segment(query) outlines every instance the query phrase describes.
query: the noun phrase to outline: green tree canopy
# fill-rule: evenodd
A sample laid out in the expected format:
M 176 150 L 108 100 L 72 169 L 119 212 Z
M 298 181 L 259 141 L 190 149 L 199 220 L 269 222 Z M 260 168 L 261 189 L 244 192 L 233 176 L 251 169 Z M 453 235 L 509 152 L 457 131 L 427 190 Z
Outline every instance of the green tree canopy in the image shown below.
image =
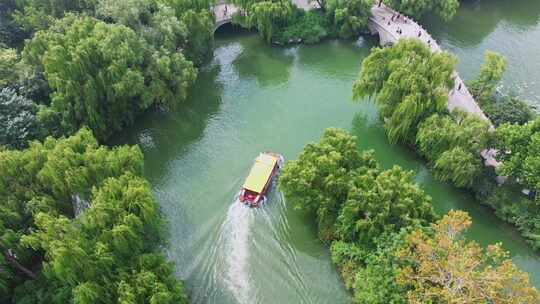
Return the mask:
M 425 156 L 435 169 L 435 174 L 441 181 L 452 181 L 457 187 L 470 187 L 473 183 L 482 173 L 483 166 L 482 159 L 480 155 L 481 151 L 489 147 L 491 138 L 489 122 L 482 119 L 471 114 L 456 110 L 450 115 L 434 114 L 421 123 L 416 138 L 417 146 L 421 154 Z
M 28 31 L 34 31 L 46 29 L 54 23 L 56 18 L 62 18 L 66 13 L 73 12 L 83 12 L 92 14 L 97 0 L 79 0 L 75 1 L 67 0 L 16 0 L 17 10 L 14 14 L 15 21 Z
M 496 158 L 503 163 L 498 169 L 498 173 L 504 176 L 512 177 L 530 190 L 536 191 L 540 190 L 540 152 L 540 118 L 538 118 L 523 125 L 513 124 L 502 124 L 496 131 L 496 145 L 499 150 Z
M 7 86 L 15 82 L 18 78 L 18 74 L 15 72 L 18 61 L 18 55 L 16 50 L 12 49 L 0 48 L 0 88 Z
M 456 13 L 459 6 L 459 0 L 383 0 L 386 4 L 392 7 L 396 10 L 407 15 L 413 16 L 417 18 L 420 18 L 429 13 L 434 13 L 444 20 L 448 21 L 453 18 Z
M 112 133 L 133 122 L 135 116 L 154 104 L 174 105 L 186 98 L 188 88 L 195 79 L 196 71 L 191 63 L 184 58 L 181 53 L 170 53 L 165 50 L 153 49 L 132 30 L 124 26 L 107 24 L 90 17 L 81 17 L 69 16 L 58 22 L 51 30 L 38 32 L 25 48 L 24 55 L 27 61 L 42 68 L 50 86 L 53 90 L 51 108 L 61 116 L 61 126 L 68 133 L 72 133 L 82 126 L 86 125 L 91 128 L 99 139 L 105 139 Z
M 485 60 L 480 70 L 478 77 L 470 83 L 469 87 L 476 100 L 482 104 L 486 104 L 493 99 L 496 87 L 501 80 L 506 70 L 507 63 L 505 58 L 501 55 L 491 51 L 487 51 L 485 55 Z
M 257 28 L 257 29 L 260 34 L 267 42 L 271 42 L 271 38 L 273 37 L 276 26 L 281 23 L 285 23 L 292 13 L 292 5 L 290 0 L 279 0 L 275 1 L 264 1 L 256 2 L 250 5 L 247 11 L 247 22 L 248 26 Z
M 503 123 L 518 124 L 522 125 L 533 119 L 536 115 L 529 104 L 525 101 L 521 100 L 516 97 L 511 97 L 505 96 L 500 98 L 494 102 L 483 106 L 483 110 L 490 120 L 495 126 L 501 126 Z
M 403 141 L 413 142 L 415 137 L 418 124 L 434 113 L 440 113 L 446 110 L 449 88 L 453 87 L 453 73 L 456 59 L 445 52 L 434 53 L 421 41 L 414 39 L 402 40 L 392 47 L 373 49 L 371 53 L 362 63 L 360 74 L 353 86 L 353 95 L 356 100 L 368 96 L 376 95 L 376 101 L 385 124 L 389 140 L 393 142 Z
M 364 173 L 354 172 L 357 174 L 352 180 L 346 202 L 342 207 L 338 217 L 336 237 L 342 241 L 358 243 L 359 247 L 376 249 L 375 240 L 379 235 L 397 232 L 402 228 L 414 225 L 426 225 L 430 223 L 436 218 L 433 209 L 431 199 L 418 185 L 413 182 L 414 173 L 405 171 L 397 166 L 385 171 L 371 170 Z
M 33 102 L 17 94 L 14 90 L 7 88 L 0 90 L 0 146 L 2 145 L 11 148 L 23 148 L 27 146 L 29 140 L 35 139 L 40 137 L 40 127 L 36 115 L 38 108 Z
M 148 183 L 140 177 L 128 173 L 121 176 L 104 180 L 102 186 L 94 189 L 90 198 L 92 206 L 78 218 L 71 220 L 63 216 L 52 216 L 46 213 L 38 213 L 35 217 L 37 231 L 23 237 L 22 242 L 36 250 L 45 251 L 45 262 L 43 274 L 49 280 L 55 282 L 58 288 L 48 288 L 55 298 L 64 302 L 95 303 L 116 303 L 121 300 L 131 303 L 187 303 L 181 283 L 174 279 L 171 267 L 167 264 L 162 256 L 148 252 L 151 244 L 159 239 L 160 220 L 158 210 Z M 71 290 L 71 294 L 64 292 L 65 289 Z
M 360 153 L 357 148 L 356 138 L 341 129 L 330 128 L 325 131 L 319 143 L 313 143 L 306 145 L 303 151 L 297 160 L 287 162 L 280 178 L 280 185 L 287 199 L 295 208 L 316 214 L 319 225 L 321 239 L 328 241 L 333 237 L 334 224 L 339 212 L 340 207 L 346 200 L 349 190 L 349 184 L 353 171 L 362 168 L 376 168 L 377 164 L 371 152 Z
M 334 23 L 339 37 L 344 38 L 350 38 L 359 34 L 363 31 L 367 29 L 368 24 L 371 13 L 371 8 L 374 0 L 330 0 L 325 1 L 327 14 L 329 14 Z
M 287 162 L 280 178 L 280 184 L 286 198 L 296 208 L 316 214 L 321 238 L 326 241 L 335 239 L 367 248 L 374 246 L 373 240 L 380 235 L 397 231 L 402 227 L 419 224 L 426 224 L 435 218 L 431 204 L 431 200 L 412 180 L 413 172 L 407 172 L 398 167 L 383 171 L 379 170 L 378 164 L 374 158 L 372 151 L 360 152 L 357 147 L 356 138 L 342 130 L 330 128 L 326 130 L 319 143 L 307 145 L 297 160 Z
M 1 253 L 0 268 L 7 270 L 0 273 L 0 279 L 9 289 L 6 293 L 1 292 L 0 299 L 10 298 L 14 293 L 11 289 L 37 274 L 42 253 L 31 250 L 20 242 L 21 237 L 35 230 L 35 214 L 42 213 L 54 217 L 61 214 L 67 217 L 72 217 L 74 213 L 72 203 L 76 196 L 88 200 L 92 186 L 99 186 L 106 178 L 119 176 L 123 174 L 141 175 L 143 155 L 137 147 L 122 147 L 111 150 L 99 146 L 89 130 L 84 129 L 68 139 L 47 138 L 43 143 L 35 142 L 26 150 L 10 150 L 0 151 L 0 198 L 2 202 L 0 208 L 0 248 Z M 12 260 L 4 260 L 4 256 L 13 256 Z

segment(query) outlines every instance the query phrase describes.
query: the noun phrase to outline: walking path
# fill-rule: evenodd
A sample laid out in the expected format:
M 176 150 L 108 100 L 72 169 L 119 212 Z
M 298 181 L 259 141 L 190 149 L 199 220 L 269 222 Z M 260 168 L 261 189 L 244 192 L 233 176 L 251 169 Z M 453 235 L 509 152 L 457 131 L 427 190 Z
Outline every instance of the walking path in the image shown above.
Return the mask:
M 369 26 L 372 34 L 378 34 L 382 46 L 396 43 L 401 39 L 415 38 L 420 40 L 429 46 L 433 52 L 440 52 L 442 51 L 434 38 L 420 25 L 413 20 L 381 4 L 380 6 L 376 5 L 372 7 L 372 15 Z M 463 81 L 456 71 L 454 71 L 454 88 L 450 89 L 447 108 L 451 111 L 457 108 L 474 115 L 484 120 L 489 121 L 481 109 L 476 102 Z M 486 166 L 498 167 L 500 164 L 495 158 L 497 151 L 493 149 L 487 149 L 480 152 Z
M 376 4 L 372 9 L 372 15 L 369 26 L 372 34 L 379 33 L 380 40 L 380 44 L 384 46 L 397 43 L 401 39 L 415 38 L 420 40 L 430 47 L 433 52 L 440 52 L 441 49 L 434 38 L 420 25 L 413 20 L 407 17 L 402 15 L 397 19 L 399 13 L 383 5 L 379 8 Z M 475 115 L 485 120 L 489 120 L 477 104 L 457 72 L 454 72 L 455 86 L 449 93 L 448 108 L 451 112 L 454 108 L 458 108 Z

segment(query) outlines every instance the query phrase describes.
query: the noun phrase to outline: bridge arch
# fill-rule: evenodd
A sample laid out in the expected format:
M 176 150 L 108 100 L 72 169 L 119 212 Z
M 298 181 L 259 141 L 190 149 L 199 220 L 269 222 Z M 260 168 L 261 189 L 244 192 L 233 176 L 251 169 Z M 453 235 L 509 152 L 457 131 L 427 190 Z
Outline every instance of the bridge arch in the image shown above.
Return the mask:
M 226 3 L 227 2 L 220 1 L 213 7 L 213 11 L 215 18 L 214 33 L 220 27 L 226 24 L 232 23 L 232 17 L 239 9 L 235 5 Z

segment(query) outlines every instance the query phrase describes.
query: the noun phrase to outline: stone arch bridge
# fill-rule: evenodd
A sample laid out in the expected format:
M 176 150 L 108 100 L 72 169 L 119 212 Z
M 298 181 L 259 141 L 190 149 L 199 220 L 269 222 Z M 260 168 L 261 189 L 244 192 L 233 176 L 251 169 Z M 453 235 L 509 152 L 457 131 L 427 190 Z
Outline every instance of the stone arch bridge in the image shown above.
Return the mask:
M 239 8 L 233 4 L 231 4 L 224 0 L 218 0 L 215 6 L 213 6 L 213 10 L 216 22 L 214 27 L 214 31 L 223 25 L 227 24 L 232 22 L 232 17 L 235 13 L 239 11 Z M 318 8 L 316 2 L 308 0 L 292 0 L 291 2 L 299 8 L 306 10 L 310 10 Z

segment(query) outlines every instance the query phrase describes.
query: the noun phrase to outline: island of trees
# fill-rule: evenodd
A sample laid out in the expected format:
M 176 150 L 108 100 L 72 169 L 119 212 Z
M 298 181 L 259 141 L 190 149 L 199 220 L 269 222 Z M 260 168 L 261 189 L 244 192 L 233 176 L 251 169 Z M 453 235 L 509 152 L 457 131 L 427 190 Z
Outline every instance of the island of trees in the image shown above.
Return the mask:
M 0 303 L 188 303 L 184 288 L 163 256 L 165 224 L 142 170 L 144 157 L 138 147 L 107 148 L 101 145 L 114 133 L 133 124 L 142 112 L 158 108 L 174 109 L 186 99 L 200 67 L 212 54 L 214 24 L 213 1 L 163 0 L 3 0 L 0 7 Z M 355 138 L 341 130 L 329 129 L 318 144 L 308 144 L 298 159 L 287 164 L 280 184 L 291 205 L 315 215 L 321 240 L 330 245 L 333 259 L 358 303 L 539 303 L 539 296 L 524 273 L 516 268 L 498 244 L 484 249 L 463 235 L 472 222 L 467 214 L 456 210 L 442 217 L 434 214 L 430 198 L 412 180 L 412 174 L 398 167 L 382 170 L 370 151 L 358 151 Z M 433 53 L 419 41 L 403 41 L 390 48 L 376 49 L 365 60 L 352 92 L 356 98 L 374 95 L 390 141 L 413 147 L 427 160 L 438 178 L 474 192 L 478 199 L 494 208 L 498 216 L 516 225 L 535 248 L 540 248 L 540 173 L 540 121 L 526 103 L 512 96 L 501 96 L 495 89 L 506 69 L 505 59 L 489 52 L 477 78 L 469 84 L 473 94 L 493 125 L 460 111 L 449 113 L 446 104 L 456 59 L 447 53 Z M 330 37 L 352 38 L 367 30 L 372 0 L 316 0 L 320 10 L 306 12 L 293 6 L 290 0 L 232 0 L 242 10 L 233 21 L 242 26 L 256 29 L 264 40 L 273 44 L 314 43 Z M 386 4 L 415 18 L 432 13 L 447 21 L 457 12 L 458 0 L 403 1 L 385 0 Z M 479 153 L 487 148 L 496 148 L 501 165 L 495 169 L 485 166 Z M 507 177 L 502 187 L 496 181 L 495 176 Z M 527 188 L 528 198 L 518 194 Z
M 298 159 L 287 163 L 280 178 L 280 185 L 289 203 L 294 207 L 313 215 L 317 221 L 320 240 L 330 245 L 333 261 L 338 266 L 347 288 L 353 291 L 353 302 L 359 303 L 539 303 L 540 294 L 529 282 L 527 274 L 517 268 L 499 244 L 489 246 L 485 249 L 473 241 L 467 240 L 464 234 L 471 225 L 471 218 L 463 211 L 452 211 L 441 217 L 435 214 L 430 197 L 416 184 L 412 181 L 413 173 L 396 166 L 386 170 L 381 169 L 373 155 L 373 151 L 359 151 L 355 138 L 342 129 L 326 129 L 319 143 L 307 144 Z

